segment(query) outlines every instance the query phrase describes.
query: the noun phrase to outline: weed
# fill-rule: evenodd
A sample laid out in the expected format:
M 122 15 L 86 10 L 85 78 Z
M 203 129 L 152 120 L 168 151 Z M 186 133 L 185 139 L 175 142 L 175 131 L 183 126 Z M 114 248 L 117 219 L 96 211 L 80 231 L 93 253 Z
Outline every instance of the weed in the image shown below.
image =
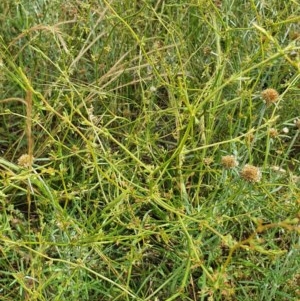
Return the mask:
M 40 1 L 17 1 L 1 0 L 0 9 L 2 24 L 0 31 L 0 135 L 1 145 L 0 220 L 0 299 L 7 300 L 230 300 L 299 300 L 299 210 L 300 206 L 299 181 L 299 77 L 299 3 L 295 1 L 183 1 Z

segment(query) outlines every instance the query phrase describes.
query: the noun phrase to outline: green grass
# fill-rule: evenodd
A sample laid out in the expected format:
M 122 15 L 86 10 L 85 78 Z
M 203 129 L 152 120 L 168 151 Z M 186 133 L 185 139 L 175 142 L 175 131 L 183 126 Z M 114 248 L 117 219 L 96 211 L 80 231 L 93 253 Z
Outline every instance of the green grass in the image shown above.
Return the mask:
M 0 208 L 0 300 L 34 300 L 195 301 L 240 300 L 279 301 L 300 299 L 300 210 L 300 128 L 299 124 L 300 112 L 300 5 L 299 1 L 235 1 L 183 1 L 122 1 L 2 0 L 0 6 L 0 143 Z M 260 94 L 269 87 L 280 93 L 276 103 L 266 105 Z M 224 157 L 233 155 L 239 164 L 230 168 L 224 168 Z M 247 164 L 254 166 L 254 175 L 244 170 Z

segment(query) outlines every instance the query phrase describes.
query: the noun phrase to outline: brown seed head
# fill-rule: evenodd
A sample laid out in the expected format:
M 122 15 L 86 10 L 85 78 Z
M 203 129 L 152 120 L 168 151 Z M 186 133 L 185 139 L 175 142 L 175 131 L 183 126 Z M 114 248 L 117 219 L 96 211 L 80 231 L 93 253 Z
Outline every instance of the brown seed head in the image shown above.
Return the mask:
M 262 91 L 261 96 L 263 100 L 264 100 L 267 105 L 267 106 L 273 103 L 276 103 L 279 97 L 279 94 L 275 89 L 269 88 Z
M 226 155 L 228 156 L 223 156 L 221 159 L 221 163 L 223 166 L 223 167 L 228 169 L 236 167 L 239 164 L 235 156 L 231 155 Z
M 278 137 L 279 134 L 277 130 L 278 129 L 272 128 L 269 129 L 269 134 L 271 138 L 275 138 Z
M 240 173 L 240 176 L 245 180 L 249 182 L 259 182 L 261 179 L 261 173 L 259 169 L 259 168 L 249 164 L 246 164 L 243 168 Z

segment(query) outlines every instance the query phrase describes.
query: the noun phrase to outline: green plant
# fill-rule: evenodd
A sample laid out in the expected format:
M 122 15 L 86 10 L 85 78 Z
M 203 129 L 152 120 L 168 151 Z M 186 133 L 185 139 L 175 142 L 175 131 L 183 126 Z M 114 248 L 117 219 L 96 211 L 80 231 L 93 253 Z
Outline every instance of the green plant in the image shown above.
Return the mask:
M 1 168 L 0 197 L 1 205 L 0 252 L 0 300 L 13 300 L 291 300 L 299 299 L 299 175 L 299 26 L 299 2 L 273 0 L 267 3 L 260 1 L 88 1 L 20 1 L 13 3 L 3 0 L 0 6 L 2 25 L 0 32 L 0 110 Z

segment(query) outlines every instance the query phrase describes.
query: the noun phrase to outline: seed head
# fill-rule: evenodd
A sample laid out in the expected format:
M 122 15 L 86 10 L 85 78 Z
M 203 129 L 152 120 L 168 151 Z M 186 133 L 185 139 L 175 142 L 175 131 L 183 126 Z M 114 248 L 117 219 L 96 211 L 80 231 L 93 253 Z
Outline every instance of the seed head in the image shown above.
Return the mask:
M 211 54 L 211 53 L 212 50 L 210 46 L 205 46 L 203 49 L 204 56 L 205 54 L 206 56 L 210 54 Z
M 249 164 L 246 164 L 243 168 L 240 173 L 240 176 L 245 180 L 249 182 L 259 182 L 261 179 L 261 172 L 259 168 Z
M 272 128 L 269 129 L 269 134 L 271 138 L 275 138 L 278 137 L 279 134 L 277 130 L 278 129 Z
M 248 132 L 245 136 L 245 142 L 249 145 L 254 141 L 255 137 L 251 131 L 249 134 Z
M 267 106 L 268 106 L 273 103 L 276 103 L 279 97 L 279 94 L 275 89 L 269 88 L 262 91 L 261 96 L 262 98 L 265 102 Z
M 228 169 L 236 167 L 239 164 L 235 156 L 231 155 L 226 155 L 228 156 L 222 156 L 221 160 L 221 164 L 222 164 L 224 168 Z
M 27 154 L 23 154 L 18 160 L 18 165 L 22 167 L 27 167 L 27 168 L 32 166 L 33 160 L 34 158 L 31 156 Z
M 206 159 L 205 157 L 203 161 L 204 163 L 204 164 L 208 166 L 212 164 L 214 161 L 215 160 L 211 157 L 206 157 Z

